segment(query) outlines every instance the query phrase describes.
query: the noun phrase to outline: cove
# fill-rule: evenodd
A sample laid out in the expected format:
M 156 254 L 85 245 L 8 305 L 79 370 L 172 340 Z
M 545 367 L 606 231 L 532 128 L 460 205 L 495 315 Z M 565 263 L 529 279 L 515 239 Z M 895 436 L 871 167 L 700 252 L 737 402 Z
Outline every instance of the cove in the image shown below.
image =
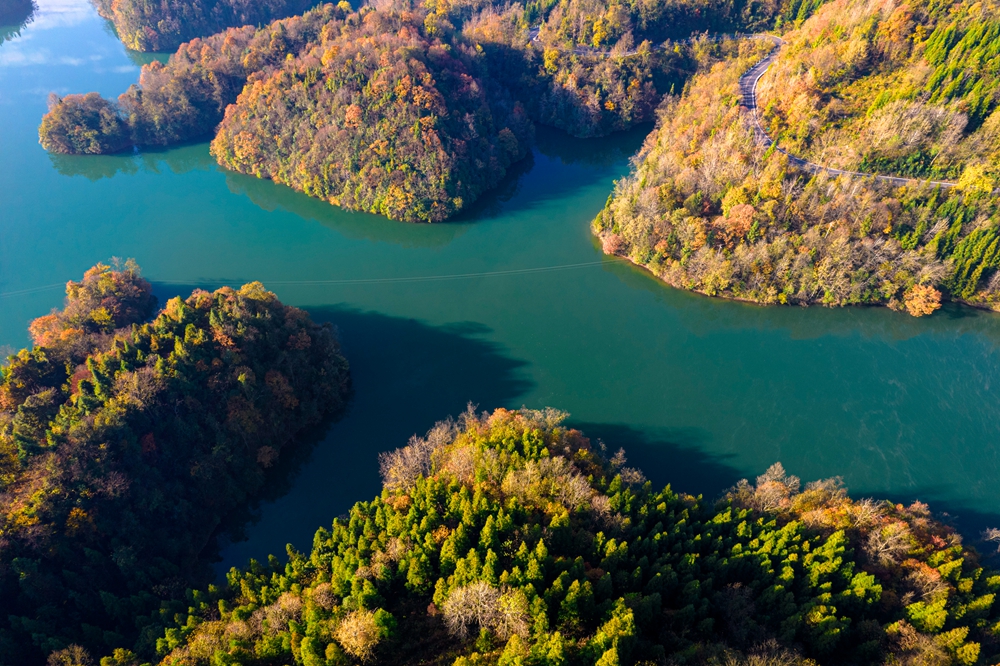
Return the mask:
M 118 94 L 136 79 L 140 60 L 128 54 L 86 0 L 41 0 L 33 21 L 0 48 L 0 345 L 25 345 L 27 322 L 61 303 L 63 283 L 110 256 L 135 257 L 163 300 L 191 289 L 260 280 L 284 300 L 338 326 L 356 386 L 349 414 L 329 429 L 261 506 L 244 539 L 224 548 L 222 568 L 283 551 L 286 542 L 307 549 L 315 529 L 379 490 L 377 456 L 472 402 L 481 408 L 554 406 L 572 413 L 571 424 L 627 453 L 655 483 L 711 497 L 740 478 L 755 475 L 777 460 L 805 480 L 841 475 L 854 495 L 928 501 L 934 510 L 957 514 L 966 535 L 1000 522 L 998 406 L 1000 317 L 951 306 L 926 319 L 915 319 L 884 309 L 764 308 L 703 297 L 666 288 L 639 269 L 603 258 L 588 228 L 649 128 L 601 140 L 579 141 L 540 128 L 537 148 L 498 188 L 455 223 L 415 226 L 339 210 L 274 184 L 219 170 L 203 142 L 161 152 L 99 157 L 49 157 L 37 143 L 37 126 L 50 91 Z

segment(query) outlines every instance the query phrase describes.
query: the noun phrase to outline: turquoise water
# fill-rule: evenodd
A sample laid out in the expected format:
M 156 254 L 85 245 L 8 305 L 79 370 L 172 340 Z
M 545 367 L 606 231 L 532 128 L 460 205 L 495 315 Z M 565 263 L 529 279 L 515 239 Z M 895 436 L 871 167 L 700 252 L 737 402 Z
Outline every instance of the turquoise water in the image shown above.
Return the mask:
M 765 308 L 714 300 L 666 288 L 636 268 L 603 259 L 588 229 L 642 139 L 645 131 L 587 142 L 540 130 L 535 154 L 462 220 L 444 225 L 416 226 L 338 210 L 271 183 L 220 171 L 203 143 L 166 151 L 114 157 L 55 157 L 38 147 L 36 129 L 50 91 L 118 94 L 137 78 L 139 58 L 125 50 L 85 0 L 41 0 L 35 20 L 0 50 L 0 345 L 23 346 L 28 321 L 61 304 L 61 284 L 111 256 L 136 257 L 161 297 L 258 278 L 285 300 L 337 325 L 353 371 L 356 394 L 348 415 L 333 426 L 287 483 L 275 484 L 243 540 L 223 549 L 223 566 L 283 551 L 286 541 L 307 549 L 314 529 L 378 491 L 377 452 L 393 448 L 472 401 L 481 408 L 553 406 L 571 412 L 571 423 L 627 453 L 655 481 L 709 496 L 778 460 L 804 479 L 841 475 L 854 494 L 928 501 L 933 509 L 960 515 L 960 526 L 972 536 L 984 525 L 1000 525 L 998 415 L 1000 317 L 953 307 L 921 320 L 882 309 Z

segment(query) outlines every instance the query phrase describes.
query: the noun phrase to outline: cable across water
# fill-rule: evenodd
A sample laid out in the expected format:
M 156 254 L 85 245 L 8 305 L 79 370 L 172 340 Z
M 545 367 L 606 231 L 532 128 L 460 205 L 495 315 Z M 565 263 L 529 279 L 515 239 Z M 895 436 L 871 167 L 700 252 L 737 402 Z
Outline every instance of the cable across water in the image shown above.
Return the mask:
M 576 269 L 624 262 L 620 259 L 607 258 L 603 260 L 548 266 L 494 271 L 418 276 L 409 276 L 370 278 L 309 280 L 259 280 L 266 285 L 279 286 L 308 286 L 407 283 L 430 282 L 533 274 Z M 189 286 L 234 284 L 248 282 L 245 280 L 227 280 L 215 279 L 193 280 L 169 280 L 159 279 L 150 281 L 154 284 L 168 284 Z M 65 282 L 37 287 L 0 293 L 0 298 L 10 297 L 45 291 L 64 287 Z

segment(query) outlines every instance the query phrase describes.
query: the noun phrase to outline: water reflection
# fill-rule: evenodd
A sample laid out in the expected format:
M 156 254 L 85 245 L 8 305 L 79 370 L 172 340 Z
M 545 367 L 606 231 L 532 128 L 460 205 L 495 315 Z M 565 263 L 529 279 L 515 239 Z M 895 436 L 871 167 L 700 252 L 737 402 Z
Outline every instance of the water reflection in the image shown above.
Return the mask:
M 35 9 L 31 28 L 32 32 L 55 28 L 76 26 L 94 16 L 96 12 L 88 0 L 36 0 L 32 3 Z M 16 4 L 23 9 L 24 0 L 15 0 Z
M 22 29 L 32 21 L 36 6 L 33 0 L 14 0 L 8 3 L 0 4 L 0 44 L 19 36 Z
M 63 155 L 48 153 L 53 166 L 59 174 L 70 177 L 81 176 L 91 181 L 114 177 L 119 174 L 134 175 L 142 172 L 154 174 L 163 173 L 164 168 L 170 172 L 178 175 L 197 170 L 206 171 L 213 169 L 216 161 L 209 155 L 207 143 L 197 143 L 184 146 L 160 150 L 150 149 L 134 153 L 114 155 Z
M 462 225 L 445 223 L 439 224 L 418 224 L 394 221 L 379 215 L 348 211 L 269 180 L 227 171 L 226 182 L 230 192 L 245 196 L 256 205 L 267 212 L 284 211 L 300 217 L 314 221 L 334 230 L 348 238 L 395 244 L 404 247 L 443 247 L 465 232 Z
M 947 302 L 932 316 L 917 318 L 879 306 L 857 306 L 830 308 L 819 306 L 804 307 L 770 306 L 727 301 L 673 288 L 660 281 L 645 269 L 626 262 L 608 262 L 601 268 L 615 275 L 626 285 L 652 293 L 675 312 L 689 331 L 700 336 L 728 330 L 785 330 L 792 340 L 812 340 L 828 336 L 858 336 L 868 339 L 903 341 L 930 334 L 952 338 L 965 335 L 976 335 L 988 340 L 995 346 L 1000 346 L 1000 317 L 995 313 Z
M 258 206 L 269 212 L 281 210 L 318 222 L 350 238 L 390 243 L 406 247 L 443 247 L 467 232 L 467 224 L 512 214 L 586 185 L 603 176 L 602 171 L 592 167 L 612 168 L 637 150 L 651 127 L 644 126 L 612 137 L 580 141 L 556 129 L 538 127 L 536 148 L 526 158 L 512 165 L 498 186 L 487 192 L 460 214 L 448 222 L 430 225 L 396 222 L 377 215 L 347 211 L 268 180 L 227 171 L 226 182 L 231 192 L 245 196 Z M 526 191 L 527 175 L 537 170 L 546 171 L 545 189 Z M 562 178 L 551 178 L 553 168 L 560 165 L 574 165 L 582 168 L 562 173 Z
M 142 67 L 155 61 L 160 62 L 165 64 L 169 59 L 172 54 L 168 52 L 142 52 L 125 49 L 125 53 L 129 60 L 138 67 Z M 113 25 L 109 20 L 108 24 Z

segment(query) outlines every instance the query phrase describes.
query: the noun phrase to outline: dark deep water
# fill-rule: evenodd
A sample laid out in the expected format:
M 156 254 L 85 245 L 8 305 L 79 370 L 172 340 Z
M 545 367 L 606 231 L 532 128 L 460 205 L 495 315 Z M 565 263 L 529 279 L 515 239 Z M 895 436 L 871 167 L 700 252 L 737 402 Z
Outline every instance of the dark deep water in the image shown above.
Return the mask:
M 1000 317 L 953 307 L 919 320 L 883 309 L 762 308 L 700 297 L 666 288 L 635 268 L 602 260 L 588 227 L 643 138 L 643 132 L 587 142 L 540 130 L 539 146 L 501 188 L 458 223 L 421 227 L 343 211 L 272 184 L 217 169 L 204 144 L 125 157 L 50 157 L 37 144 L 37 128 L 49 91 L 118 94 L 136 79 L 141 58 L 126 52 L 85 0 L 42 0 L 33 22 L 0 49 L 0 345 L 23 346 L 28 321 L 61 304 L 63 283 L 110 256 L 136 257 L 162 299 L 191 289 L 260 279 L 284 300 L 338 325 L 357 391 L 348 416 L 333 426 L 285 483 L 275 484 L 247 538 L 224 549 L 224 566 L 283 551 L 286 541 L 308 549 L 314 529 L 378 491 L 377 452 L 396 447 L 473 400 L 480 408 L 553 406 L 572 413 L 572 423 L 616 448 L 621 445 L 654 482 L 709 496 L 778 460 L 804 480 L 842 475 L 853 494 L 927 501 L 936 510 L 960 515 L 959 527 L 972 536 L 984 525 L 1000 525 L 998 363 Z

